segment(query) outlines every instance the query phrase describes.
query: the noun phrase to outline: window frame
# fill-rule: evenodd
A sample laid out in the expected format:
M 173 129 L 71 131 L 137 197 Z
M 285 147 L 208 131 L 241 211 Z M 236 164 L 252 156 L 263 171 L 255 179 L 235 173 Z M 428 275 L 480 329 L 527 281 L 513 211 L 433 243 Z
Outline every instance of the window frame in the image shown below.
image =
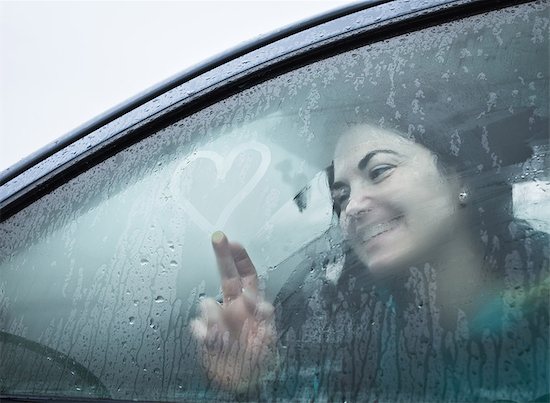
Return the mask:
M 0 173 L 0 222 L 4 221 L 53 190 L 92 167 L 174 122 L 243 90 L 286 72 L 345 51 L 431 26 L 513 5 L 536 1 L 490 0 L 428 0 L 420 2 L 410 2 L 406 0 L 367 0 L 297 24 L 224 53 L 177 75 L 109 110 L 65 135 Z

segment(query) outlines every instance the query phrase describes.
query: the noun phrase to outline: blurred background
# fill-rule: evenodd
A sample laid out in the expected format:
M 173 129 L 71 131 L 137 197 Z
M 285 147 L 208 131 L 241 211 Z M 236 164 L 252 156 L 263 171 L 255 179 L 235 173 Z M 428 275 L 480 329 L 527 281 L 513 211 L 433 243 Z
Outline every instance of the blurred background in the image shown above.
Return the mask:
M 38 149 L 125 100 L 170 77 L 222 52 L 299 21 L 304 20 L 353 2 L 328 0 L 226 1 L 24 1 L 0 0 L 0 172 Z

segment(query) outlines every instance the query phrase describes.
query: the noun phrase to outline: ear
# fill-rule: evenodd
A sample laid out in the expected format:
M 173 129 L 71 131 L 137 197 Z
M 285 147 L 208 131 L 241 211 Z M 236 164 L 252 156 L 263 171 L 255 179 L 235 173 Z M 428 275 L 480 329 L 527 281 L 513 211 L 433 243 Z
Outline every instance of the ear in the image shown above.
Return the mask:
M 469 183 L 465 180 L 464 176 L 459 173 L 456 169 L 452 168 L 446 168 L 446 178 L 449 182 L 453 193 L 453 197 L 455 197 L 458 205 L 461 207 L 467 206 L 471 200 L 471 187 Z

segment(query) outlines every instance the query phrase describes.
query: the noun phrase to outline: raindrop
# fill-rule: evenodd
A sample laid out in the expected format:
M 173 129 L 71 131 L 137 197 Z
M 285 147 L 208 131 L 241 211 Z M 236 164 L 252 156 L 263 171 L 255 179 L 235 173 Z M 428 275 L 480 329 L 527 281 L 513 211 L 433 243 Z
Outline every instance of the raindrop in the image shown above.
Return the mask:
M 133 301 L 134 306 L 137 306 L 139 303 L 139 299 L 138 301 L 137 299 Z
M 149 263 L 149 262 L 146 258 L 142 258 L 140 262 L 142 266 L 143 266 Z
M 176 267 L 178 265 L 177 261 L 173 260 L 170 262 L 170 264 L 172 267 Z
M 129 316 L 129 324 L 132 325 L 135 323 L 135 317 L 131 316 L 130 318 Z
M 155 298 L 155 302 L 157 303 L 161 303 L 165 301 L 165 300 L 162 296 L 158 296 Z
M 200 299 L 198 300 L 203 300 L 206 296 L 206 294 L 204 293 L 200 293 L 198 297 Z

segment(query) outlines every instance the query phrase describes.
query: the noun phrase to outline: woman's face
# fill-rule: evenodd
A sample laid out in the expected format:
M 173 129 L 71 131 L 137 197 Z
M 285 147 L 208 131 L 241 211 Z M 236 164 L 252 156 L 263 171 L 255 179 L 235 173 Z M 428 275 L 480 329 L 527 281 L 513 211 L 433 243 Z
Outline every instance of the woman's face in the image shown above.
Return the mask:
M 436 261 L 441 251 L 448 249 L 454 234 L 465 225 L 459 204 L 460 185 L 456 177 L 446 177 L 438 170 L 436 157 L 426 148 L 389 131 L 377 127 L 362 125 L 354 127 L 344 134 L 337 144 L 334 161 L 334 183 L 332 187 L 333 200 L 340 209 L 340 222 L 344 235 L 360 259 L 376 275 L 388 275 L 415 265 Z

